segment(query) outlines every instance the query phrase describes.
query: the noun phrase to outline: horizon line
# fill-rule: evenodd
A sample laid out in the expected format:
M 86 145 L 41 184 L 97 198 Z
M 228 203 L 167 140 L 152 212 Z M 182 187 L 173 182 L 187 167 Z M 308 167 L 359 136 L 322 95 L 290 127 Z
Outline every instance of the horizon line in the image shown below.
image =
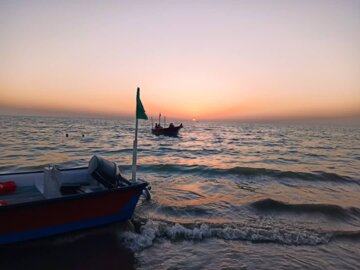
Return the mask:
M 309 115 L 287 116 L 269 116 L 247 117 L 208 118 L 200 117 L 201 118 L 193 117 L 171 117 L 171 119 L 179 121 L 182 120 L 186 121 L 205 122 L 222 122 L 220 121 L 229 122 L 310 122 L 323 121 L 327 122 L 344 120 L 349 121 L 360 122 L 360 113 L 352 113 L 354 114 L 338 115 Z M 11 110 L 0 110 L 0 116 L 29 117 L 64 118 L 73 118 L 96 119 L 112 119 L 133 120 L 136 115 L 126 114 L 116 114 L 96 112 L 89 112 L 57 110 L 52 110 L 52 111 L 23 108 L 19 110 L 15 110 L 12 107 Z M 149 120 L 152 116 L 148 112 Z M 158 119 L 154 116 L 154 120 Z

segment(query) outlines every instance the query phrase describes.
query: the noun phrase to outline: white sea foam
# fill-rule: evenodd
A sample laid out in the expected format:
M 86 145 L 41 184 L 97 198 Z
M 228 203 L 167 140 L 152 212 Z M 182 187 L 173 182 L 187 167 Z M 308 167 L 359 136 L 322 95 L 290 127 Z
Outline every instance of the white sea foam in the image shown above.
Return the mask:
M 124 232 L 119 232 L 119 236 L 120 238 L 125 244 L 127 246 L 134 251 L 139 251 L 145 248 L 150 247 L 157 236 L 158 236 L 160 222 L 148 221 L 146 224 L 141 227 L 140 232 L 141 233 L 136 233 L 128 231 Z
M 140 251 L 153 245 L 154 241 L 158 238 L 167 239 L 171 241 L 178 240 L 183 240 L 200 241 L 204 239 L 214 238 L 228 240 L 238 240 L 256 242 L 270 242 L 287 245 L 315 245 L 328 243 L 331 239 L 332 233 L 318 232 L 301 228 L 292 228 L 286 229 L 275 226 L 250 226 L 242 224 L 217 225 L 211 224 L 188 224 L 184 225 L 177 223 L 171 223 L 160 221 L 155 221 L 149 220 L 140 228 L 140 233 L 128 232 L 120 232 L 119 237 L 128 247 L 134 251 Z

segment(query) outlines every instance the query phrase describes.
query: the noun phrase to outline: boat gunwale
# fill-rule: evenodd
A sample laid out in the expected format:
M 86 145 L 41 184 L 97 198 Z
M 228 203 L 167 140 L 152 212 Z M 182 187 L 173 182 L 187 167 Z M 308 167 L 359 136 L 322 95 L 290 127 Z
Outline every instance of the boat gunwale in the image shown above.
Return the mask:
M 37 171 L 32 171 L 16 172 L 11 173 L 13 172 L 0 173 L 0 176 L 14 175 L 29 174 L 44 173 L 44 171 L 42 170 L 35 170 Z M 85 166 L 81 167 L 71 168 L 56 168 L 60 171 L 66 171 L 79 170 L 83 170 L 89 168 Z

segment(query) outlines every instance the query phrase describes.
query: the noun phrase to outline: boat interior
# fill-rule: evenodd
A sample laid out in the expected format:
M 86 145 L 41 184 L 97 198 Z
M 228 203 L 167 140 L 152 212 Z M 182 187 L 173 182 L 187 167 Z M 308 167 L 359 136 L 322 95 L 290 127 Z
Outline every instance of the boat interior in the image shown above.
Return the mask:
M 96 192 L 118 187 L 132 184 L 121 176 L 117 165 L 95 155 L 90 161 L 88 167 L 73 169 L 66 169 L 60 170 L 53 166 L 44 168 L 44 171 L 8 174 L 0 175 L 0 184 L 11 181 L 16 184 L 16 191 L 5 194 L 0 193 L 0 200 L 5 204 L 15 204 L 33 201 L 43 200 L 71 195 L 86 193 Z

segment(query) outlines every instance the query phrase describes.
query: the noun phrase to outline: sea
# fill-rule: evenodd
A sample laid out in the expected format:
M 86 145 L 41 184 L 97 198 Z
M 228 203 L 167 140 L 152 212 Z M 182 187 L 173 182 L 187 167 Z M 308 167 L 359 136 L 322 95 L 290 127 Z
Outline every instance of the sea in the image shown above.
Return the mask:
M 360 269 L 360 125 L 343 123 L 265 123 L 184 121 L 179 137 L 153 136 L 150 130 L 150 121 L 140 120 L 138 140 L 138 177 L 150 182 L 152 198 L 149 202 L 141 198 L 131 222 L 115 224 L 58 236 L 0 247 L 0 269 L 251 269 Z M 93 155 L 98 155 L 115 162 L 120 166 L 123 176 L 130 178 L 135 124 L 134 120 L 15 116 L 0 116 L 0 173 L 40 170 L 50 164 L 63 168 L 84 167 Z

